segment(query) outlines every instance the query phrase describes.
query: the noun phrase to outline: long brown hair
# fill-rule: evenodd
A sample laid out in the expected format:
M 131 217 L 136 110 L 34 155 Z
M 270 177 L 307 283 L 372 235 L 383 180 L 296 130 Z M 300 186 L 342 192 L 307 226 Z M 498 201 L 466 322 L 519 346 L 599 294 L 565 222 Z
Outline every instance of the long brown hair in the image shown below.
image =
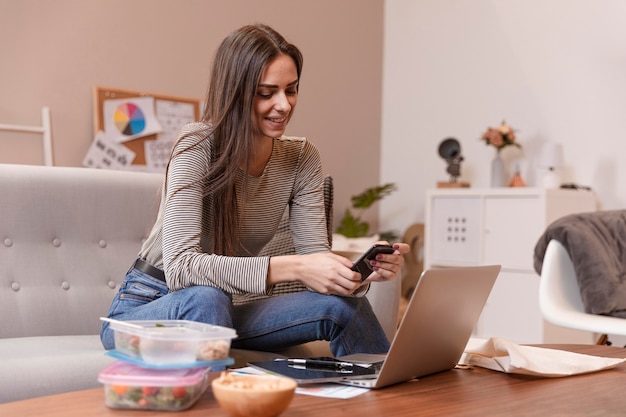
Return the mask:
M 214 254 L 233 255 L 239 246 L 239 211 L 235 185 L 239 165 L 243 162 L 247 171 L 253 150 L 255 133 L 252 121 L 253 105 L 259 80 L 266 65 L 279 55 L 284 54 L 292 58 L 296 66 L 298 81 L 302 72 L 303 58 L 297 47 L 289 43 L 277 32 L 267 25 L 257 24 L 242 27 L 231 33 L 223 40 L 214 57 L 202 122 L 212 127 L 209 137 L 211 147 L 208 175 L 206 179 L 206 193 L 205 204 L 211 202 L 213 209 L 213 229 L 211 234 Z M 244 176 L 243 191 L 247 190 L 247 176 Z

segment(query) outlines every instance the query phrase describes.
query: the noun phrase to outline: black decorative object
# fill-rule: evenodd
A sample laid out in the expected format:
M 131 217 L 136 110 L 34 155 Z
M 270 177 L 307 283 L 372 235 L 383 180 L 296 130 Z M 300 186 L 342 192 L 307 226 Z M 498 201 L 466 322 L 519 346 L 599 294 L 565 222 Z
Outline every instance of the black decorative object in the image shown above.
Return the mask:
M 441 157 L 448 162 L 447 172 L 450 176 L 450 182 L 455 183 L 460 175 L 461 171 L 460 165 L 464 158 L 461 156 L 461 147 L 459 141 L 456 139 L 451 137 L 443 140 L 439 146 L 438 152 Z

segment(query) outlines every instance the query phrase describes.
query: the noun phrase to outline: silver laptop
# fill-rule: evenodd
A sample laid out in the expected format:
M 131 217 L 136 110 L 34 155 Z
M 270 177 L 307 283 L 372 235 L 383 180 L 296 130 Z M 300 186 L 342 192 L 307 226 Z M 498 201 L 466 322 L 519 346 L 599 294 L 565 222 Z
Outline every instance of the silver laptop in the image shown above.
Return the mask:
M 354 370 L 368 369 L 372 372 L 338 373 L 326 373 L 326 376 L 287 367 L 287 361 L 257 362 L 249 365 L 274 373 L 290 376 L 300 383 L 325 382 L 334 382 L 369 388 L 380 388 L 454 368 L 461 356 L 476 324 L 501 268 L 499 264 L 489 266 L 455 267 L 428 270 L 423 272 L 409 303 L 387 354 L 383 355 L 355 354 L 336 359 L 356 364 Z

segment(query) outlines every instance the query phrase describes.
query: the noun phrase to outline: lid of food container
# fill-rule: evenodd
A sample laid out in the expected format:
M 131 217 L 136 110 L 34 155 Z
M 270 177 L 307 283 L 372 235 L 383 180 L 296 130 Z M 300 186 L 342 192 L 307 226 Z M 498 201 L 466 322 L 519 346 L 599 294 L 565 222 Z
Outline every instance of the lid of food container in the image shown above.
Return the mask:
M 197 360 L 193 362 L 185 363 L 153 363 L 144 361 L 142 358 L 130 356 L 115 349 L 104 352 L 107 356 L 126 362 L 139 366 L 143 368 L 160 369 L 198 368 L 210 368 L 214 370 L 217 368 L 225 367 L 234 364 L 234 359 L 230 357 L 224 359 L 212 360 Z
M 188 369 L 150 369 L 141 367 L 122 361 L 116 361 L 108 366 L 98 374 L 98 381 L 105 384 L 121 384 L 133 386 L 188 386 L 198 384 L 210 369 L 205 367 Z
M 136 335 L 149 337 L 153 339 L 201 340 L 216 339 L 232 339 L 236 337 L 236 331 L 231 328 L 186 320 L 136 320 L 132 321 L 116 321 L 110 323 L 110 328 Z

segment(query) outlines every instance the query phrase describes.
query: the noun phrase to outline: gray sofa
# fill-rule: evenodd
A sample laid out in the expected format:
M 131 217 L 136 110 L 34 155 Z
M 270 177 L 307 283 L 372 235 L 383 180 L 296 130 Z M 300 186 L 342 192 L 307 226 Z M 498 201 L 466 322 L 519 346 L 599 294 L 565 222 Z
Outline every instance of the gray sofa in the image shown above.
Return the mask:
M 99 339 L 100 317 L 105 314 L 127 270 L 134 260 L 141 244 L 152 226 L 158 205 L 162 175 L 155 174 L 74 168 L 0 164 L 0 403 L 69 391 L 98 387 L 97 375 L 112 359 L 105 355 Z M 374 285 L 368 296 L 381 322 L 389 335 L 394 334 L 400 283 L 389 285 Z M 282 354 L 315 355 L 328 353 L 328 343 L 316 342 Z M 246 361 L 277 356 L 270 353 L 232 350 L 237 365 L 243 365 Z

